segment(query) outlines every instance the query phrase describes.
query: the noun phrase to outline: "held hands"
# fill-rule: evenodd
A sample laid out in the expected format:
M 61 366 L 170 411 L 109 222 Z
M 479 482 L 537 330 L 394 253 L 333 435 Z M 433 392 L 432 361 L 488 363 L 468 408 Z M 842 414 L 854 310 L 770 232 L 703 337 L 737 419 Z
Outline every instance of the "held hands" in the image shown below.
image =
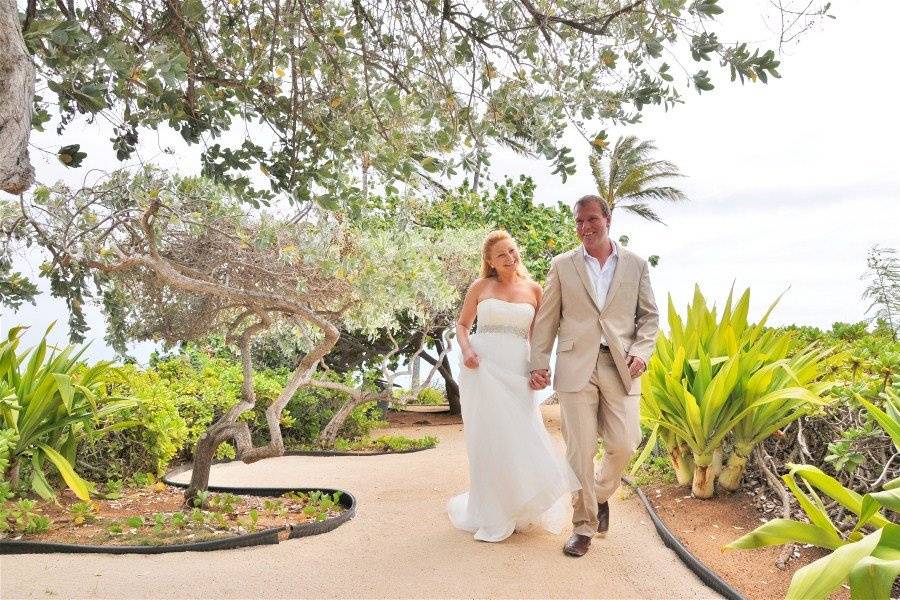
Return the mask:
M 630 375 L 632 379 L 640 377 L 646 370 L 646 365 L 642 359 L 634 356 L 628 356 L 626 362 L 629 369 Z
M 541 369 L 532 371 L 531 372 L 529 384 L 532 390 L 541 390 L 547 387 L 550 383 L 550 373 L 548 369 Z
M 480 358 L 477 353 L 470 349 L 463 352 L 463 362 L 466 367 L 474 369 L 479 367 L 480 362 Z

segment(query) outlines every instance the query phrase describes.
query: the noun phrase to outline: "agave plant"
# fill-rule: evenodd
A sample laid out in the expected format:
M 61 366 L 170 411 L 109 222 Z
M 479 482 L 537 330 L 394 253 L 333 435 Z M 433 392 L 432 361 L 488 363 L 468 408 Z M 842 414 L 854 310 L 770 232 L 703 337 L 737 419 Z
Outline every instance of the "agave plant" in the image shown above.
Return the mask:
M 853 600 L 865 599 L 888 600 L 895 579 L 900 573 L 900 525 L 895 524 L 900 516 L 900 477 L 886 484 L 881 491 L 861 496 L 815 467 L 807 465 L 788 465 L 790 471 L 782 477 L 808 518 L 809 523 L 786 519 L 775 519 L 727 545 L 725 549 L 749 549 L 795 542 L 806 543 L 833 550 L 830 554 L 798 570 L 794 575 L 786 598 L 823 599 L 848 579 Z M 885 395 L 887 409 L 883 410 L 858 395 L 859 401 L 892 438 L 895 447 L 900 452 L 900 397 L 890 390 Z M 816 490 L 837 502 L 858 517 L 853 529 L 843 537 L 828 516 L 823 502 Z M 894 513 L 890 520 L 883 511 Z
M 755 446 L 779 430 L 797 419 L 818 409 L 824 402 L 820 396 L 833 386 L 833 382 L 815 381 L 823 374 L 826 357 L 833 351 L 811 345 L 789 359 L 783 355 L 787 350 L 782 341 L 790 337 L 786 334 L 778 335 L 770 331 L 772 336 L 778 338 L 771 343 L 763 345 L 773 348 L 768 357 L 771 362 L 760 367 L 749 377 L 743 387 L 744 403 L 752 407 L 734 427 L 732 440 L 733 448 L 726 465 L 717 482 L 726 490 L 733 491 L 739 489 L 747 461 Z M 777 399 L 763 404 L 755 404 L 755 401 L 779 390 L 794 390 L 794 392 L 780 395 Z M 799 392 L 804 389 L 810 393 Z
M 702 499 L 713 496 L 715 479 L 721 470 L 722 445 L 728 435 L 741 426 L 736 456 L 729 458 L 726 483 L 731 489 L 739 484 L 749 449 L 787 422 L 824 403 L 819 395 L 827 386 L 810 383 L 818 374 L 818 364 L 826 353 L 811 348 L 792 359 L 785 358 L 790 347 L 791 333 L 766 329 L 765 324 L 778 299 L 769 308 L 758 324 L 750 325 L 747 320 L 751 290 L 746 290 L 735 305 L 730 292 L 720 319 L 716 307 L 710 307 L 696 285 L 694 297 L 687 310 L 687 319 L 683 322 L 669 296 L 669 335 L 660 335 L 646 375 L 642 418 L 659 432 L 682 483 L 691 482 L 694 495 Z M 689 480 L 685 468 L 693 463 L 693 472 Z M 685 460 L 685 450 L 690 450 L 690 461 Z
M 68 487 L 82 500 L 89 500 L 89 485 L 74 469 L 76 449 L 88 428 L 114 414 L 136 405 L 136 401 L 122 398 L 109 398 L 100 406 L 97 401 L 101 376 L 109 366 L 109 362 L 100 362 L 88 369 L 78 362 L 86 349 L 68 346 L 58 351 L 47 344 L 48 330 L 35 348 L 22 354 L 17 351 L 25 328 L 20 326 L 10 329 L 6 338 L 0 344 L 0 421 L 7 444 L 4 472 L 0 473 L 0 479 L 8 479 L 14 488 L 18 484 L 19 470 L 23 460 L 30 460 L 32 467 L 31 489 L 46 500 L 56 495 L 46 476 L 45 465 L 48 460 L 55 467 Z

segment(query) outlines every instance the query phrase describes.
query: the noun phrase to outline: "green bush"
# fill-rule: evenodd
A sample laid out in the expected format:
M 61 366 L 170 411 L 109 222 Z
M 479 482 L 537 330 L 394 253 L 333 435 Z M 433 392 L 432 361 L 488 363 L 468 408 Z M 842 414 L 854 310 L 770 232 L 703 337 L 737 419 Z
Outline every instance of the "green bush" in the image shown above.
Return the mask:
M 108 393 L 133 397 L 141 400 L 137 406 L 118 415 L 107 423 L 113 431 L 102 437 L 93 436 L 79 453 L 78 462 L 96 478 L 111 479 L 126 479 L 137 473 L 150 472 L 160 476 L 172 460 L 188 444 L 188 426 L 178 410 L 176 393 L 169 381 L 163 379 L 155 369 L 141 370 L 131 364 L 111 369 L 104 380 Z M 119 425 L 130 422 L 136 426 L 120 430 L 115 430 Z M 136 452 L 137 447 L 143 450 Z
M 111 369 L 104 381 L 107 394 L 133 396 L 141 401 L 139 405 L 107 421 L 106 426 L 112 431 L 108 436 L 92 438 L 79 455 L 79 463 L 96 478 L 128 478 L 137 473 L 150 472 L 160 476 L 173 461 L 189 461 L 197 442 L 211 424 L 240 400 L 243 373 L 240 364 L 216 346 L 210 349 L 186 348 L 177 354 L 153 357 L 150 368 L 142 370 L 130 365 Z M 281 417 L 282 433 L 288 448 L 312 445 L 334 414 L 348 399 L 346 395 L 332 390 L 302 387 L 288 403 Z M 269 436 L 264 411 L 280 394 L 290 375 L 286 369 L 258 371 L 254 373 L 254 390 L 257 400 L 255 407 L 241 415 L 240 419 L 249 423 L 254 444 L 266 443 Z M 363 437 L 382 424 L 382 414 L 373 401 L 362 405 L 352 411 L 339 435 L 344 438 L 355 440 Z M 320 376 L 349 385 L 357 385 L 352 376 L 329 373 Z M 235 450 L 231 444 L 223 443 L 217 451 L 216 458 L 234 458 Z M 128 424 L 133 425 L 130 429 L 116 430 Z
M 447 404 L 447 400 L 443 393 L 439 390 L 431 387 L 427 387 L 420 390 L 413 404 L 420 405 L 427 405 L 431 406 Z

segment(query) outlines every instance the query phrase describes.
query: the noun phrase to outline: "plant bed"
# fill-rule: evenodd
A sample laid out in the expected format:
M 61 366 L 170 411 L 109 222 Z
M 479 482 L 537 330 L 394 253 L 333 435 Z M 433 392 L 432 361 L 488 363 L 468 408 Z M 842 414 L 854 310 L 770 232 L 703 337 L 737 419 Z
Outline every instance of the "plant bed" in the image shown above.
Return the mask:
M 149 486 L 131 488 L 88 503 L 81 502 L 68 491 L 61 494 L 55 503 L 27 500 L 7 501 L 5 522 L 8 530 L 0 534 L 0 554 L 44 552 L 143 552 L 152 553 L 191 550 L 210 550 L 279 542 L 285 539 L 325 532 L 352 518 L 355 512 L 355 500 L 350 494 L 337 490 L 307 490 L 275 489 L 239 490 L 243 493 L 209 493 L 201 495 L 202 507 L 185 509 L 182 489 L 160 483 Z
M 448 404 L 439 404 L 435 405 L 429 404 L 415 404 L 412 403 L 404 405 L 398 405 L 394 407 L 394 410 L 414 413 L 449 413 L 450 408 Z
M 381 436 L 373 439 L 366 437 L 359 440 L 350 441 L 339 438 L 332 449 L 325 449 L 312 446 L 298 446 L 287 451 L 284 455 L 317 456 L 345 456 L 374 455 L 415 452 L 433 448 L 439 443 L 438 439 L 432 436 L 426 436 L 419 438 L 410 438 L 403 436 Z
M 733 550 L 723 551 L 723 546 L 747 533 L 766 521 L 755 508 L 752 498 L 745 493 L 740 493 L 703 500 L 692 497 L 689 488 L 671 484 L 648 484 L 640 487 L 667 528 L 686 548 L 712 571 L 749 600 L 783 599 L 795 571 L 828 553 L 818 548 L 798 546 L 784 571 L 774 565 L 781 551 L 780 546 L 748 551 Z M 843 587 L 831 598 L 849 598 L 849 591 Z
M 453 415 L 448 412 L 432 413 L 419 413 L 395 410 L 387 410 L 384 416 L 385 420 L 391 428 L 408 428 L 426 426 L 462 425 L 462 419 L 461 415 Z

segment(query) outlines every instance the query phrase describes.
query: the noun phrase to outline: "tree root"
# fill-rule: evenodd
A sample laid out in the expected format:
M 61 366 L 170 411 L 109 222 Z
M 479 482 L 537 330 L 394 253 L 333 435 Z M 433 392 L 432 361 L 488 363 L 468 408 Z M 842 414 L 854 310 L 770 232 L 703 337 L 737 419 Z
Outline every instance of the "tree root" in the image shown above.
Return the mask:
M 769 487 L 773 491 L 779 496 L 782 502 L 782 518 L 789 519 L 791 514 L 790 496 L 785 488 L 774 473 L 768 466 L 767 461 L 771 461 L 771 457 L 767 453 L 762 444 L 756 446 L 753 452 L 754 463 L 764 476 Z M 789 543 L 784 545 L 775 564 L 777 568 L 784 570 L 793 553 L 795 547 L 795 543 Z

